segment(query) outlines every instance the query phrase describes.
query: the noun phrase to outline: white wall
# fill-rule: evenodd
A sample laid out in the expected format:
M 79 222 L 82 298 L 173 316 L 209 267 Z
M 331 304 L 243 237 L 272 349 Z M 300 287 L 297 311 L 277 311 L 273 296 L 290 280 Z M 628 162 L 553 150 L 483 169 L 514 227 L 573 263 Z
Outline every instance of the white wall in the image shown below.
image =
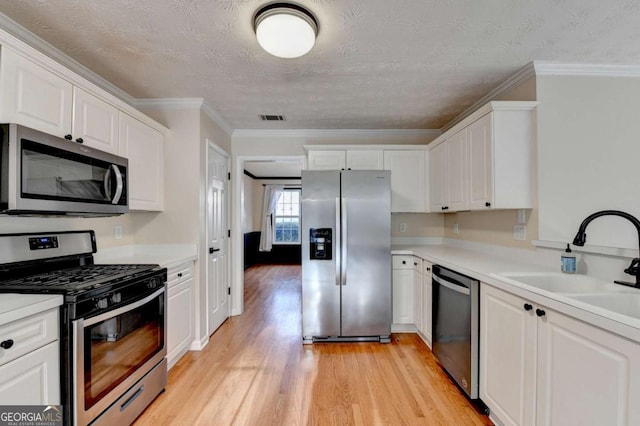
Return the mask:
M 623 210 L 640 218 L 640 192 L 637 185 L 640 180 L 640 122 L 638 114 L 640 110 L 640 78 L 540 76 L 537 83 L 539 103 L 538 110 L 538 135 L 540 240 L 571 242 L 584 218 L 595 211 L 609 209 Z M 605 217 L 595 220 L 587 229 L 587 244 L 638 250 L 638 235 L 630 222 L 620 218 Z

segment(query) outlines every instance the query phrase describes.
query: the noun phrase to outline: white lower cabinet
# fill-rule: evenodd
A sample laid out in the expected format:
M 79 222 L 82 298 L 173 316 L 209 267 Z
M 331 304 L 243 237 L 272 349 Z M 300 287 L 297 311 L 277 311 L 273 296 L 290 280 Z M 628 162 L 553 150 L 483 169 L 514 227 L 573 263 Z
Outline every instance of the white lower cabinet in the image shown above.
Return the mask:
M 640 409 L 637 403 L 640 397 L 640 344 L 507 292 L 483 284 L 481 289 L 480 350 L 480 397 L 489 407 L 494 418 L 505 425 L 562 425 L 566 424 L 597 425 L 609 424 L 614 425 L 640 424 Z
M 423 327 L 423 290 L 422 259 L 414 256 L 413 261 L 413 310 L 414 324 L 419 334 Z
M 59 338 L 58 308 L 55 308 L 0 325 L 0 339 L 2 343 L 0 350 L 0 404 L 7 405 L 59 405 L 61 400 L 60 393 L 61 383 L 60 379 Z
M 167 285 L 168 289 L 167 322 L 167 360 L 169 369 L 187 352 L 194 338 L 194 295 L 193 262 L 189 262 L 167 269 L 168 281 Z
M 59 345 L 58 340 L 18 358 L 0 367 L 0 399 L 3 405 L 58 405 L 60 400 Z
M 414 283 L 413 278 L 414 274 L 413 263 L 413 256 L 399 255 L 394 255 L 392 258 L 392 317 L 392 323 L 406 325 L 414 323 L 413 300 L 414 295 L 413 290 Z
M 431 348 L 432 344 L 432 263 L 423 260 L 422 265 L 423 269 L 422 276 L 422 326 L 419 330 L 426 344 Z

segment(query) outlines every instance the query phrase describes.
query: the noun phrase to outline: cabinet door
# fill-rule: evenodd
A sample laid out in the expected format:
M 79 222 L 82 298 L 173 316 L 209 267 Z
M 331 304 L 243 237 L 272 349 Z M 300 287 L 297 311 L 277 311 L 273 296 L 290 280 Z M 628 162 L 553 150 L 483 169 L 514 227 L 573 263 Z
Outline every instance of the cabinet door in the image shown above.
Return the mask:
M 640 409 L 637 404 L 640 399 L 640 344 L 546 308 L 542 308 L 546 314 L 538 319 L 538 341 L 537 406 L 536 424 L 541 425 L 640 425 Z
M 446 188 L 447 153 L 446 140 L 432 149 L 429 154 L 430 165 L 429 169 L 430 201 L 429 203 L 431 212 L 442 212 L 448 204 L 448 194 Z
M 413 324 L 413 277 L 414 271 L 411 269 L 404 269 L 400 270 L 392 270 L 393 299 L 392 308 L 393 308 L 392 321 L 395 324 Z
M 423 276 L 421 273 L 414 271 L 413 274 L 413 296 L 412 294 L 413 303 L 414 323 L 418 331 L 421 332 L 423 328 L 423 305 L 423 286 L 422 282 L 423 280 Z
M 188 349 L 194 337 L 193 326 L 193 279 L 188 279 L 182 283 L 168 290 L 167 323 L 168 323 L 167 342 L 167 354 L 168 368 L 171 368 Z
M 118 121 L 118 109 L 93 95 L 75 86 L 73 101 L 73 128 L 72 135 L 75 140 L 82 138 L 84 144 L 97 149 L 118 155 L 118 142 L 119 138 Z
M 486 209 L 492 207 L 493 201 L 493 179 L 492 156 L 492 144 L 491 125 L 492 115 L 489 114 L 476 121 L 467 128 L 468 160 L 468 177 L 469 199 L 469 208 L 472 210 Z
M 126 114 L 120 112 L 119 121 L 120 125 L 119 152 L 121 156 L 128 158 L 129 194 L 130 210 L 140 210 L 161 211 L 163 207 L 163 191 L 164 187 L 163 176 L 164 161 L 163 146 L 163 135 L 154 129 Z
M 432 341 L 432 264 L 423 260 L 423 269 L 424 273 L 422 279 L 423 283 L 422 304 L 422 325 L 423 323 L 422 333 L 426 339 L 427 346 L 431 347 Z
M 346 152 L 346 168 L 352 170 L 383 170 L 383 150 L 350 150 Z
M 338 150 L 334 151 L 308 151 L 308 162 L 307 166 L 308 170 L 341 170 L 345 169 L 346 163 L 346 152 L 343 150 Z
M 0 64 L 0 117 L 3 122 L 11 122 L 20 124 L 54 135 L 61 137 L 71 133 L 72 103 L 72 84 L 3 46 Z
M 480 397 L 500 421 L 507 425 L 533 425 L 535 412 L 535 396 L 536 318 L 533 305 L 521 298 L 486 285 L 482 283 L 480 295 Z M 528 310 L 524 309 L 525 302 L 532 307 Z M 564 424 L 580 424 L 570 422 Z
M 0 367 L 0 399 L 3 405 L 60 405 L 60 399 L 59 342 L 57 340 L 18 358 Z
M 445 142 L 447 146 L 447 154 L 446 158 L 447 164 L 447 175 L 445 187 L 448 193 L 448 211 L 453 211 L 468 210 L 467 187 L 466 153 L 467 147 L 466 129 L 457 133 Z
M 408 150 L 389 151 L 384 150 L 384 170 L 391 170 L 391 189 L 392 193 L 391 208 L 391 212 L 426 212 L 426 151 Z

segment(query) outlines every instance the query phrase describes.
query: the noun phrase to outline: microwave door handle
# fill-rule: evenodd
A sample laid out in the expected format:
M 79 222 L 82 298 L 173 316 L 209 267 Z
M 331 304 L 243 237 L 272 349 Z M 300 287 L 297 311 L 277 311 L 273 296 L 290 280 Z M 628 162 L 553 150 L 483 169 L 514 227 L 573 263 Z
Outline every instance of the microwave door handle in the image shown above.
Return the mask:
M 122 194 L 123 186 L 123 182 L 122 175 L 117 165 L 112 165 L 111 167 L 114 172 L 116 179 L 116 190 L 114 196 L 112 200 L 112 204 L 117 204 L 120 200 Z
M 104 185 L 105 197 L 110 200 L 111 200 L 111 166 L 109 166 L 106 171 L 104 179 Z

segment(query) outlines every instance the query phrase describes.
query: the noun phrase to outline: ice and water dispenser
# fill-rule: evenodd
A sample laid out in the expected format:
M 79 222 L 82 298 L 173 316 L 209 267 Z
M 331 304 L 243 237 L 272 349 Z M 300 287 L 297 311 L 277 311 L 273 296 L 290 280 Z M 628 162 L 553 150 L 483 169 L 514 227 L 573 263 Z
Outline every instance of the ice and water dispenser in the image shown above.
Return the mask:
M 315 260 L 332 260 L 332 228 L 310 228 L 310 259 Z

